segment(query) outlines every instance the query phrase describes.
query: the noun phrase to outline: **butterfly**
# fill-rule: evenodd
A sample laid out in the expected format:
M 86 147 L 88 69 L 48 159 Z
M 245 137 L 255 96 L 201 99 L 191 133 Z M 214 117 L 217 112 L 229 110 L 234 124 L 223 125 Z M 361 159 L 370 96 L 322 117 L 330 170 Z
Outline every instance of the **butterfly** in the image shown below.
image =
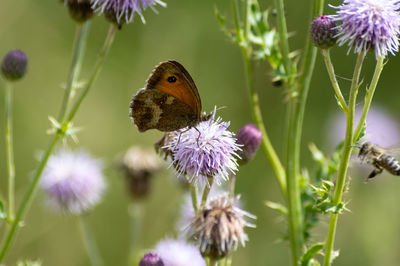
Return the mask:
M 201 100 L 196 86 L 192 78 L 186 69 L 178 62 L 174 60 L 168 60 L 157 65 L 147 80 L 145 88 L 141 89 L 133 97 L 130 103 L 130 115 L 133 119 L 133 123 L 137 126 L 140 132 L 143 132 L 150 129 L 157 129 L 164 132 L 175 131 L 187 127 L 194 127 L 201 121 L 205 119 L 201 114 Z

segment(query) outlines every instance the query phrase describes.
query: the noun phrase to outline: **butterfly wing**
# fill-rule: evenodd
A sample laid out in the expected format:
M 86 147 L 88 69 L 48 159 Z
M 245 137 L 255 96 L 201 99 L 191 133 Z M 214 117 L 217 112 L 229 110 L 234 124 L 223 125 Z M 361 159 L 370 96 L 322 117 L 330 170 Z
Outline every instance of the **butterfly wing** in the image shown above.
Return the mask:
M 155 68 L 150 76 L 147 81 L 146 89 L 156 89 L 164 92 L 175 97 L 180 101 L 188 105 L 196 114 L 198 119 L 200 119 L 201 111 L 201 100 L 196 86 L 192 78 L 185 68 L 178 62 L 173 60 L 169 60 L 161 63 Z
M 192 124 L 194 120 L 197 121 L 197 113 L 190 107 L 188 105 L 169 94 L 157 89 L 150 89 L 146 88 L 138 91 L 138 92 L 132 99 L 130 105 L 131 111 L 130 115 L 133 119 L 133 121 L 141 132 L 151 129 L 157 129 L 165 132 L 178 130 Z

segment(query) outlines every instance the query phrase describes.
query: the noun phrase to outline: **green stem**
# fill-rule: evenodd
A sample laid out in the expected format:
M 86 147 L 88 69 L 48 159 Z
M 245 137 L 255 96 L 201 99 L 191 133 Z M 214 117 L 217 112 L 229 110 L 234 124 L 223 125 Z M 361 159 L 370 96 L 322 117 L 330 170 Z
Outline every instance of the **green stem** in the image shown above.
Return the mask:
M 65 133 L 63 131 L 57 133 L 54 137 L 49 146 L 42 160 L 39 165 L 35 175 L 31 186 L 25 196 L 19 208 L 14 221 L 8 234 L 6 238 L 2 249 L 0 255 L 0 263 L 3 261 L 15 237 L 19 224 L 25 216 L 27 210 L 30 206 L 37 188 L 43 171 L 46 165 L 48 160 L 54 149 L 57 143 Z M 105 57 L 109 50 L 117 28 L 117 26 L 112 25 L 109 31 L 102 50 L 97 61 L 94 71 L 87 84 L 81 96 L 73 107 L 67 121 L 62 121 L 62 124 L 65 124 L 65 122 L 70 123 L 76 114 L 80 106 L 91 86 L 92 86 L 98 75 Z M 68 106 L 64 107 L 68 109 Z M 63 111 L 59 112 L 63 114 Z
M 193 209 L 195 214 L 198 212 L 199 205 L 198 204 L 198 195 L 197 186 L 193 185 L 195 184 L 190 183 L 191 196 Z
M 88 216 L 84 215 L 80 215 L 82 216 L 79 216 L 79 221 L 82 237 L 86 251 L 87 251 L 89 259 L 90 259 L 91 265 L 96 266 L 100 266 L 104 265 L 103 261 L 101 257 L 95 240 L 88 220 Z
M 209 178 L 208 179 L 208 184 L 205 185 L 203 193 L 201 203 L 201 207 L 199 208 L 204 208 L 206 205 L 208 196 L 212 187 L 214 180 L 214 179 L 215 178 L 211 177 Z
M 77 23 L 74 43 L 73 46 L 73 52 L 65 90 L 58 121 L 64 121 L 70 101 L 72 97 L 72 91 L 75 84 L 78 78 L 78 74 L 80 73 L 82 63 L 85 49 L 86 47 L 87 39 L 90 28 L 91 21 L 90 20 L 85 23 Z
M 13 136 L 13 87 L 10 81 L 6 81 L 5 88 L 5 108 L 6 120 L 5 135 L 6 151 L 6 155 L 8 174 L 8 211 L 7 222 L 12 223 L 14 219 L 15 194 L 15 168 L 14 159 Z
M 384 59 L 385 58 L 382 57 L 378 58 L 374 73 L 371 84 L 370 85 L 366 92 L 363 109 L 362 112 L 360 119 L 356 128 L 352 144 L 353 146 L 360 137 L 362 133 L 363 127 L 365 123 L 366 119 L 374 94 L 377 84 L 384 66 Z
M 207 265 L 212 266 L 218 266 L 219 262 L 220 261 L 212 258 L 209 259 L 209 264 Z
M 111 23 L 105 42 L 95 65 L 94 70 L 88 82 L 82 92 L 79 98 L 75 103 L 71 109 L 71 111 L 66 122 L 69 123 L 72 121 L 81 104 L 86 96 L 90 90 L 90 89 L 97 78 L 103 64 L 104 60 L 110 49 L 114 39 L 116 31 L 118 30 L 118 26 L 112 23 Z
M 235 185 L 236 181 L 236 175 L 234 173 L 230 173 L 229 176 L 229 188 L 228 192 L 229 194 L 229 198 L 232 199 L 234 198 Z
M 341 201 L 343 191 L 345 183 L 348 166 L 352 149 L 353 136 L 354 120 L 354 116 L 356 101 L 359 85 L 359 79 L 361 71 L 363 61 L 365 57 L 365 52 L 361 52 L 358 57 L 354 71 L 353 76 L 350 92 L 348 107 L 347 117 L 346 134 L 344 142 L 341 160 L 338 173 L 334 195 L 332 202 L 333 206 L 337 206 Z M 331 213 L 330 220 L 328 235 L 326 242 L 325 254 L 324 263 L 323 265 L 327 266 L 331 264 L 331 261 L 334 244 L 334 241 L 337 223 L 339 213 Z
M 20 206 L 10 230 L 7 236 L 0 254 L 0 262 L 2 262 L 14 239 L 18 228 L 20 223 L 25 215 L 27 210 L 31 204 L 39 183 L 41 175 L 46 165 L 49 158 L 57 143 L 61 136 L 58 134 L 56 134 L 50 144 L 41 162 L 40 163 L 35 175 L 33 181 Z
M 137 202 L 131 202 L 129 206 L 129 213 L 131 221 L 131 233 L 130 260 L 130 265 L 135 265 L 137 257 L 136 256 L 140 250 L 140 240 L 142 229 L 142 225 L 144 213 L 144 207 L 143 202 L 139 201 L 135 201 Z
M 282 55 L 284 70 L 285 68 L 285 73 L 288 78 L 289 82 L 287 83 L 291 84 L 290 80 L 293 78 L 290 76 L 292 72 L 292 63 L 290 57 L 290 51 L 289 46 L 287 29 L 286 22 L 284 7 L 284 1 L 282 0 L 275 0 L 276 13 L 277 17 L 277 26 L 278 30 L 280 47 L 280 51 Z
M 304 55 L 301 69 L 294 92 L 290 98 L 288 109 L 289 114 L 289 118 L 287 145 L 287 159 L 286 172 L 287 194 L 290 236 L 292 255 L 293 260 L 291 264 L 297 265 L 302 252 L 304 239 L 303 234 L 303 221 L 301 195 L 299 184 L 300 161 L 301 141 L 302 132 L 305 109 L 312 76 L 315 64 L 317 52 L 317 48 L 312 46 L 308 37 L 304 49 Z M 324 0 L 316 0 L 314 6 L 312 17 L 314 17 L 323 11 Z
M 264 151 L 267 156 L 276 176 L 279 185 L 283 195 L 286 196 L 287 190 L 286 188 L 285 171 L 277 154 L 270 140 L 265 127 L 263 120 L 260 106 L 258 93 L 255 90 L 253 80 L 253 73 L 252 62 L 250 58 L 246 49 L 242 49 L 242 52 L 246 70 L 247 88 L 248 88 L 250 100 L 252 111 L 253 120 L 262 133 L 262 146 Z
M 336 97 L 339 103 L 340 108 L 345 112 L 347 112 L 347 104 L 341 92 L 340 87 L 337 81 L 333 65 L 331 61 L 330 53 L 330 49 L 322 49 L 322 52 L 324 60 L 329 76 L 330 79 L 336 95 Z

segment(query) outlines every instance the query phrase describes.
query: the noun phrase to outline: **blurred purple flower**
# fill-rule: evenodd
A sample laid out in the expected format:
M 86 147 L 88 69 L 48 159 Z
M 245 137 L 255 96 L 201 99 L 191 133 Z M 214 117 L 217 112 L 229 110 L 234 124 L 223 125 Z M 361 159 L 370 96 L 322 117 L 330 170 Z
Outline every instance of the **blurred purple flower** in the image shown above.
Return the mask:
M 371 107 L 367 116 L 366 121 L 366 133 L 361 142 L 365 141 L 369 141 L 380 146 L 385 147 L 391 147 L 395 146 L 399 144 L 400 136 L 400 126 L 398 121 L 386 111 L 380 108 L 376 107 Z M 340 113 L 340 115 L 337 115 L 330 119 L 327 125 L 327 129 L 329 141 L 330 144 L 336 145 L 344 139 L 346 126 L 346 118 L 344 114 Z M 360 118 L 362 110 L 361 108 L 357 108 L 355 114 L 355 126 L 356 126 Z
M 137 266 L 165 266 L 162 260 L 158 255 L 150 253 L 147 254 L 146 253 L 139 263 L 139 265 Z
M 40 185 L 47 194 L 49 198 L 49 202 L 61 211 L 77 215 L 89 210 L 100 201 L 105 188 L 105 184 L 100 161 L 93 159 L 86 153 L 82 151 L 74 152 L 65 149 L 59 151 L 50 158 L 43 174 Z
M 153 252 L 159 256 L 162 260 L 165 266 L 206 266 L 206 263 L 204 259 L 201 255 L 198 248 L 194 245 L 188 243 L 183 240 L 165 239 L 157 244 L 156 248 Z
M 400 2 L 396 0 L 344 0 L 342 5 L 333 8 L 338 9 L 334 19 L 343 22 L 338 28 L 338 44 L 342 45 L 347 43 L 351 49 L 353 48 L 355 53 L 359 53 L 363 51 L 374 49 L 376 58 L 385 57 L 389 51 L 393 56 L 398 50 L 399 42 L 398 38 L 400 31 L 400 13 L 399 15 Z
M 159 0 L 91 0 L 93 8 L 102 13 L 110 13 L 110 11 L 115 14 L 118 23 L 122 21 L 129 23 L 133 20 L 135 13 L 139 15 L 143 23 L 146 23 L 142 13 L 145 10 L 149 7 L 155 12 L 157 13 L 154 7 L 158 4 L 164 7 L 167 5 Z
M 215 109 L 208 121 L 200 122 L 195 128 L 185 129 L 175 132 L 165 147 L 165 148 L 173 153 L 173 164 L 180 175 L 185 174 L 189 177 L 189 181 L 199 185 L 206 183 L 208 185 L 208 177 L 212 177 L 217 184 L 221 184 L 221 180 L 228 180 L 229 171 L 233 173 L 237 170 L 238 165 L 236 158 L 238 156 L 236 152 L 240 149 L 237 143 L 233 133 L 226 129 L 230 126 L 230 122 L 222 122 L 220 118 L 215 119 Z

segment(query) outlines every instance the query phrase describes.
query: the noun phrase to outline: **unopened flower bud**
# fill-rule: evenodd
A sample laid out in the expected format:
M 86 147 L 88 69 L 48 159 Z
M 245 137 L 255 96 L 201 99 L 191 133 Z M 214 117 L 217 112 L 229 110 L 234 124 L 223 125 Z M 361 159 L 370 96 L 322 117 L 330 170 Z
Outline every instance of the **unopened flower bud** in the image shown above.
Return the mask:
M 94 11 L 92 8 L 90 0 L 66 0 L 64 1 L 68 8 L 70 14 L 72 18 L 76 21 L 80 23 L 82 23 L 86 21 L 92 17 L 94 13 Z
M 13 50 L 6 54 L 1 64 L 1 69 L 3 76 L 7 79 L 11 81 L 14 81 L 19 79 L 23 77 L 27 71 L 27 62 L 28 60 L 26 54 L 20 50 Z
M 260 130 L 253 124 L 247 124 L 239 130 L 236 136 L 238 144 L 242 145 L 241 149 L 243 150 L 239 151 L 238 150 L 238 154 L 241 158 L 240 163 L 244 164 L 245 163 L 249 162 L 255 155 L 258 150 L 262 140 L 262 135 Z
M 337 25 L 334 19 L 330 16 L 321 16 L 316 18 L 315 18 L 311 26 L 311 29 L 310 34 L 312 43 L 316 46 L 320 48 L 325 49 L 332 47 L 336 42 L 337 29 Z
M 131 195 L 137 198 L 141 198 L 146 196 L 149 192 L 151 183 L 151 177 L 153 177 L 156 172 L 160 170 L 161 165 L 159 159 L 155 153 L 152 149 L 145 149 L 137 147 L 132 147 L 127 151 L 123 157 L 121 166 L 125 174 L 128 188 Z
M 158 255 L 150 253 L 149 253 L 145 255 L 144 256 L 141 260 L 140 259 L 139 266 L 164 266 L 164 264 L 160 257 Z

